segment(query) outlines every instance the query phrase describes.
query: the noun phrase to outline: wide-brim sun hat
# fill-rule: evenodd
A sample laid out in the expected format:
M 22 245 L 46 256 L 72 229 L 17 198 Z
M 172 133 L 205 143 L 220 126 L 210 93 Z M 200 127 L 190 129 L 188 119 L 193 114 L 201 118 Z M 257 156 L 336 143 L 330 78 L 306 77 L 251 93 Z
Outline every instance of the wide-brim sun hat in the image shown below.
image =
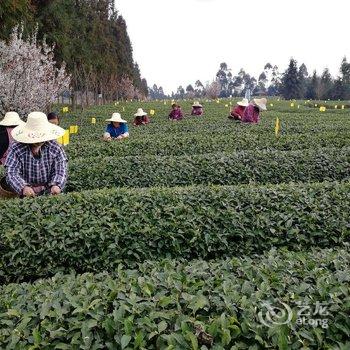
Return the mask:
M 253 99 L 253 104 L 261 110 L 263 111 L 267 110 L 266 103 L 267 105 L 267 100 L 266 98 L 263 98 L 259 99 Z
M 146 114 L 148 113 L 144 112 L 142 108 L 138 108 L 137 112 L 133 115 L 136 117 L 140 117 L 148 115 Z
M 13 129 L 11 134 L 14 140 L 21 143 L 31 144 L 45 142 L 57 139 L 65 134 L 65 130 L 62 128 L 49 122 L 45 113 L 39 112 L 33 112 L 28 115 L 26 123 L 18 126 Z
M 197 107 L 202 108 L 202 105 L 197 101 L 193 103 L 192 107 Z
M 3 120 L 0 121 L 0 125 L 3 126 L 16 126 L 25 124 L 25 122 L 21 120 L 17 112 L 7 112 L 4 117 Z
M 248 99 L 245 98 L 243 99 L 242 100 L 237 102 L 237 105 L 241 106 L 246 107 L 250 104 L 249 103 Z
M 123 119 L 122 118 L 120 114 L 121 113 L 113 113 L 111 118 L 107 119 L 106 120 L 106 121 L 111 122 L 127 123 L 127 121 Z

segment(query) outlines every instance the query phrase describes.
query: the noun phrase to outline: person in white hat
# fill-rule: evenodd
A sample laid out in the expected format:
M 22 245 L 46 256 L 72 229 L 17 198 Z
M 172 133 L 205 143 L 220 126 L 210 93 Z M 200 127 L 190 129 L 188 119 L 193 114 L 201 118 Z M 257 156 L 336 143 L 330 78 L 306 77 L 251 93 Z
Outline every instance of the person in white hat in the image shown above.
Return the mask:
M 128 127 L 127 125 L 127 121 L 123 119 L 119 113 L 113 113 L 111 118 L 105 120 L 109 122 L 109 123 L 103 136 L 104 141 L 119 140 L 129 137 Z
M 248 99 L 245 98 L 238 102 L 237 103 L 235 107 L 234 106 L 228 118 L 231 119 L 239 121 L 241 121 L 244 114 L 244 112 L 249 103 Z
M 242 120 L 243 123 L 258 123 L 260 119 L 260 114 L 262 111 L 266 111 L 267 107 L 266 109 L 267 100 L 266 98 L 262 98 L 260 99 L 253 99 L 253 101 L 246 107 Z
M 192 105 L 192 109 L 191 114 L 193 116 L 202 116 L 204 112 L 203 110 L 203 106 L 197 101 Z
M 9 151 L 5 164 L 6 172 L 6 179 L 5 190 L 11 191 L 16 195 L 22 197 L 32 197 L 46 193 L 54 195 L 61 193 L 65 186 L 67 178 L 67 158 L 63 149 L 55 140 L 64 135 L 65 130 L 49 122 L 46 115 L 40 112 L 33 112 L 28 115 L 26 123 L 13 129 L 12 134 L 14 141 L 11 145 Z
M 146 112 L 144 112 L 142 108 L 138 108 L 137 112 L 134 115 L 135 118 L 134 121 L 133 125 L 136 126 L 149 124 L 150 120 Z
M 11 133 L 12 131 L 16 126 L 24 124 L 24 121 L 21 120 L 19 116 L 16 112 L 7 112 L 5 115 L 4 119 L 0 121 L 0 165 L 5 163 L 9 148 L 9 147 L 13 140 Z

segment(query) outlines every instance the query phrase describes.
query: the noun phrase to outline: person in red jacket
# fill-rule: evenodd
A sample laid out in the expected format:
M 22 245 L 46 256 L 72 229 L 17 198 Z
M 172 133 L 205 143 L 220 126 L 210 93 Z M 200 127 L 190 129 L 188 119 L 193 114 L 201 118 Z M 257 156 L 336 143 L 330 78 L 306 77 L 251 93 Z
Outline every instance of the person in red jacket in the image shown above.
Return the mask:
M 203 107 L 197 100 L 192 106 L 191 116 L 202 116 L 204 112 L 203 111 Z
M 135 119 L 133 124 L 134 126 L 145 125 L 151 122 L 146 112 L 144 112 L 142 108 L 138 108 L 137 112 L 134 115 Z
M 243 117 L 245 109 L 249 104 L 249 103 L 248 99 L 245 98 L 241 101 L 237 102 L 237 106 L 233 107 L 231 112 L 228 118 L 231 119 L 239 121 L 241 121 Z
M 180 105 L 179 105 L 175 103 L 173 104 L 172 105 L 172 109 L 169 115 L 169 119 L 172 120 L 179 120 L 183 119 L 183 114 Z
M 266 106 L 267 102 L 267 98 L 263 98 L 259 99 L 253 99 L 253 100 L 246 108 L 243 115 L 242 120 L 243 123 L 258 123 L 260 120 L 260 113 L 267 110 Z

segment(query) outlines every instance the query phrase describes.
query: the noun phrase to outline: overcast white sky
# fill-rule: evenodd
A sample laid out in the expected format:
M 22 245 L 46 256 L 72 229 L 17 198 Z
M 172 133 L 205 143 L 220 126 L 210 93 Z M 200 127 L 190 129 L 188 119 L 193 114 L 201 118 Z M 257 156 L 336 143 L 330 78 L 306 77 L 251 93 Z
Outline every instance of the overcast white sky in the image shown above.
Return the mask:
M 150 87 L 155 83 L 162 86 L 167 94 L 176 89 L 181 84 L 184 88 L 199 79 L 204 83 L 213 80 L 221 62 L 226 62 L 234 75 L 242 68 L 254 76 L 258 76 L 267 62 L 278 65 L 281 72 L 285 69 L 291 56 L 298 60 L 298 64 L 305 63 L 310 73 L 314 69 L 321 71 L 327 66 L 333 75 L 337 75 L 341 61 L 345 54 L 350 60 L 350 45 L 349 24 L 350 0 L 213 0 L 116 0 L 116 7 L 126 20 L 134 52 L 134 59 L 139 63 L 142 76 L 146 78 Z

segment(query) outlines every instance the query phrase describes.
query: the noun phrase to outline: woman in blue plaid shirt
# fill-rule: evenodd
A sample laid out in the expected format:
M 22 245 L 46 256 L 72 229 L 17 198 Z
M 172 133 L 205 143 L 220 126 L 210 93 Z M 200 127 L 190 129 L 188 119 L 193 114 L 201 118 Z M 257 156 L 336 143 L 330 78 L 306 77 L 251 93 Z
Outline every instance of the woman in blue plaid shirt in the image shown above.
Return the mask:
M 67 158 L 63 149 L 55 140 L 63 135 L 65 131 L 60 127 L 49 123 L 45 114 L 40 112 L 33 112 L 28 115 L 27 123 L 22 126 L 16 127 L 12 132 L 12 136 L 14 140 L 11 146 L 5 163 L 6 173 L 6 181 L 5 186 L 2 182 L 2 188 L 8 191 L 13 192 L 14 196 L 27 197 L 34 197 L 40 194 L 47 193 L 54 195 L 60 194 L 65 186 L 67 178 Z

